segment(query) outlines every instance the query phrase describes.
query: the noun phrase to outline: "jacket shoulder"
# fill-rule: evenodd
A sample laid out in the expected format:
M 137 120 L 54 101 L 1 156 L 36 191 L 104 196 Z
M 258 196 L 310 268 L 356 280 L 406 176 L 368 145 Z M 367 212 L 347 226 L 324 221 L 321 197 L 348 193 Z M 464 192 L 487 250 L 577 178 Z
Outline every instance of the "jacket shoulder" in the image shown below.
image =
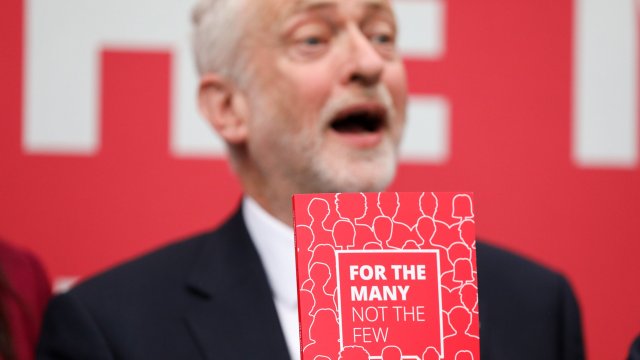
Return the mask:
M 584 353 L 579 308 L 571 287 L 564 276 L 523 257 L 484 243 L 477 243 L 478 290 L 480 318 L 481 357 L 501 359 L 584 359 Z
M 491 286 L 496 281 L 507 282 L 514 286 L 544 286 L 545 284 L 553 286 L 561 285 L 566 282 L 561 274 L 522 256 L 498 247 L 482 242 L 477 242 L 477 259 L 480 278 L 486 275 L 485 283 L 480 286 Z
M 85 298 L 97 297 L 99 299 L 103 298 L 103 293 L 108 292 L 112 300 L 116 294 L 128 295 L 135 299 L 135 294 L 144 294 L 154 290 L 158 290 L 182 283 L 194 259 L 204 246 L 207 241 L 215 240 L 215 232 L 210 231 L 179 241 L 166 245 L 141 256 L 125 262 L 90 278 L 82 282 L 69 291 L 70 295 Z

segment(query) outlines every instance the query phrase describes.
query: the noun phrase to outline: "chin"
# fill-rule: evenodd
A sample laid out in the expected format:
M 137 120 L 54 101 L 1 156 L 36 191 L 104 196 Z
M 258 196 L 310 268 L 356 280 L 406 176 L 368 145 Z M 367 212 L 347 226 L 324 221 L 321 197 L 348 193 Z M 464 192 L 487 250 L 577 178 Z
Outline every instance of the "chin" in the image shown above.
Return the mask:
M 384 191 L 391 183 L 395 177 L 397 165 L 397 160 L 395 154 L 388 154 L 384 156 L 377 156 L 372 159 L 357 159 L 353 160 L 347 159 L 337 162 L 334 161 L 331 169 L 326 168 L 317 172 L 320 186 L 325 189 L 321 192 L 377 192 Z

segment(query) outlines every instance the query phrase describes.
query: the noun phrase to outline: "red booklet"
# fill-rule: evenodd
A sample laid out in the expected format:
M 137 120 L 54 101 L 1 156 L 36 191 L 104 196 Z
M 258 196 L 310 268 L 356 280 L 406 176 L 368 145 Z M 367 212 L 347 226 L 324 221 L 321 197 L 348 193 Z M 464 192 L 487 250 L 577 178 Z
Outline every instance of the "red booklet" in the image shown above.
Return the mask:
M 471 193 L 399 193 L 376 193 L 307 194 L 293 196 L 301 347 L 301 358 L 305 360 L 406 359 L 429 360 L 443 359 L 460 360 L 479 359 L 479 334 L 474 212 Z

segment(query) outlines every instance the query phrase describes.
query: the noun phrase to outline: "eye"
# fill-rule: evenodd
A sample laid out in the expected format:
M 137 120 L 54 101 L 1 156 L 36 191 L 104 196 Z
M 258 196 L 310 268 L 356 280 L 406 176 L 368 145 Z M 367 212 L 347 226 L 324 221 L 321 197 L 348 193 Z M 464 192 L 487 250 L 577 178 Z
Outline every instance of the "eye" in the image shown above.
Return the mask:
M 330 38 L 326 36 L 320 36 L 312 35 L 301 38 L 295 41 L 292 49 L 295 54 L 300 57 L 307 58 L 315 58 L 320 56 L 325 53 L 329 43 Z
M 294 31 L 291 37 L 291 43 L 290 50 L 292 55 L 296 58 L 303 60 L 310 60 L 322 56 L 328 48 L 332 38 L 332 32 L 330 27 L 320 23 L 310 23 L 299 27 Z
M 314 36 L 310 36 L 308 37 L 301 40 L 303 41 L 301 41 L 304 45 L 311 46 L 316 46 L 321 45 L 323 41 L 320 37 Z
M 396 33 L 393 25 L 383 21 L 379 21 L 369 24 L 364 30 L 373 45 L 383 54 L 387 56 L 393 56 L 396 51 Z
M 390 34 L 376 34 L 371 37 L 372 42 L 379 44 L 393 44 L 394 42 L 394 37 Z

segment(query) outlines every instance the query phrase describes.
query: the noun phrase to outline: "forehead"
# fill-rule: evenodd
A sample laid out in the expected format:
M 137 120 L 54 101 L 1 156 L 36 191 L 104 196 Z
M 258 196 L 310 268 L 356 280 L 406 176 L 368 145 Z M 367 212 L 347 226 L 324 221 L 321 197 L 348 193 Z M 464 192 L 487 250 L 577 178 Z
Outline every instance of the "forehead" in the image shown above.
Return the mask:
M 378 9 L 392 12 L 392 8 L 390 0 L 264 0 L 259 3 L 268 8 L 264 10 L 281 19 L 300 13 L 323 9 L 333 9 L 346 12 L 367 9 Z
M 349 6 L 370 7 L 379 7 L 390 6 L 389 0 L 285 0 L 285 2 L 289 3 L 291 7 L 294 11 L 302 11 L 319 7 L 340 6 L 351 7 Z

